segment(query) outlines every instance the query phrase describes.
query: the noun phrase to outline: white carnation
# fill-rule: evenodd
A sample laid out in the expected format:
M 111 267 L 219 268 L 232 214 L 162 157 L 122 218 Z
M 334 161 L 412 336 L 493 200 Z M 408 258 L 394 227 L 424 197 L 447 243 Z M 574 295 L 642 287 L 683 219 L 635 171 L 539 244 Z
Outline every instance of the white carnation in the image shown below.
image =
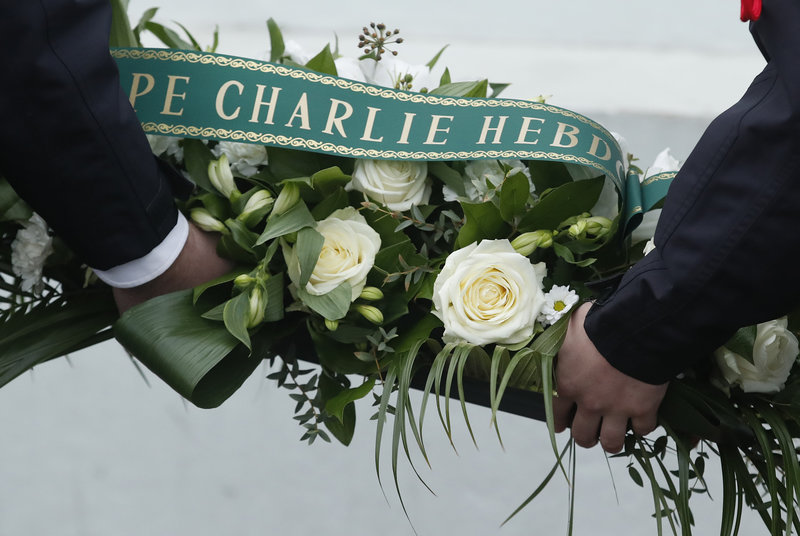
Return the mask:
M 222 141 L 217 144 L 212 151 L 214 155 L 218 158 L 224 153 L 228 158 L 231 170 L 246 178 L 253 177 L 258 171 L 258 167 L 268 164 L 268 158 L 266 149 L 263 145 L 255 144 Z
M 491 197 L 490 188 L 496 188 L 502 184 L 506 177 L 522 173 L 528 178 L 531 195 L 536 191 L 532 181 L 529 169 L 520 160 L 512 159 L 505 160 L 476 160 L 467 164 L 464 171 L 467 179 L 464 183 L 466 194 L 466 200 L 477 203 L 488 201 Z M 443 186 L 443 193 L 445 201 L 454 201 L 459 200 L 459 196 L 449 187 Z
M 152 151 L 157 156 L 165 155 L 169 157 L 174 157 L 177 163 L 182 163 L 184 154 L 183 148 L 179 145 L 180 138 L 168 136 L 153 135 L 147 134 L 146 136 Z
M 11 246 L 12 256 L 12 270 L 15 275 L 22 278 L 21 289 L 26 292 L 33 290 L 36 295 L 40 294 L 43 288 L 42 273 L 46 259 L 53 250 L 52 243 L 52 238 L 49 234 L 46 222 L 37 214 L 33 214 L 29 220 L 22 224 L 23 228 L 18 231 Z
M 434 314 L 442 320 L 445 329 L 443 337 L 445 341 L 463 341 L 478 345 L 494 343 L 511 345 L 523 342 L 532 336 L 536 320 L 544 304 L 542 282 L 546 269 L 542 263 L 536 267 L 525 257 L 516 252 L 508 240 L 484 240 L 478 244 L 473 243 L 450 254 L 435 281 L 433 294 Z

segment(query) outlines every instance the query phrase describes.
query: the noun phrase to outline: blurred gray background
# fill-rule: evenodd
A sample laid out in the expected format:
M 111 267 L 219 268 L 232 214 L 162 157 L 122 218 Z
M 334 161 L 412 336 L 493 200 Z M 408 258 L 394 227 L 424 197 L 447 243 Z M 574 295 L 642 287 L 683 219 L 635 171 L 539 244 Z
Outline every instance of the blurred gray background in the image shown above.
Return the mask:
M 119 346 L 111 342 L 40 367 L 0 390 L 0 535 L 157 535 L 366 534 L 410 535 L 414 532 L 403 514 L 388 471 L 384 473 L 385 499 L 374 472 L 374 424 L 362 418 L 350 448 L 318 442 L 310 447 L 297 441 L 302 432 L 291 418 L 294 403 L 259 369 L 240 391 L 218 410 L 204 411 L 188 405 L 148 372 L 149 388 Z M 355 56 L 358 32 L 370 20 L 400 28 L 405 41 L 399 56 L 411 64 L 426 63 L 443 44 L 450 45 L 441 60 L 458 80 L 482 77 L 513 84 L 504 96 L 519 98 L 552 95 L 550 102 L 588 115 L 625 136 L 645 166 L 667 145 L 684 160 L 710 119 L 737 100 L 764 63 L 738 17 L 739 3 L 732 0 L 638 2 L 610 0 L 442 2 L 411 0 L 381 3 L 350 0 L 268 3 L 249 0 L 173 0 L 164 4 L 156 20 L 182 22 L 204 43 L 210 43 L 215 23 L 221 30 L 220 52 L 262 58 L 267 56 L 266 18 L 274 17 L 285 33 L 312 54 L 338 36 L 341 54 Z M 417 466 L 438 497 L 426 492 L 405 462 L 400 465 L 400 484 L 414 526 L 420 535 L 546 535 L 566 532 L 567 488 L 558 477 L 548 492 L 501 529 L 498 524 L 535 488 L 554 462 L 543 424 L 511 416 L 500 419 L 507 451 L 499 448 L 485 408 L 472 408 L 471 415 L 480 448 L 477 452 L 457 419 L 457 456 L 433 419 L 426 435 L 433 471 L 417 457 Z M 636 487 L 627 476 L 627 459 L 608 460 L 596 449 L 578 453 L 576 535 L 655 534 L 649 490 Z M 710 477 L 715 502 L 702 498 L 695 503 L 696 535 L 719 532 L 721 485 L 718 477 Z M 746 516 L 741 534 L 767 534 L 753 513 Z M 132 19 L 156 4 L 150 0 L 131 0 Z M 358 413 L 366 418 L 372 410 L 362 403 Z

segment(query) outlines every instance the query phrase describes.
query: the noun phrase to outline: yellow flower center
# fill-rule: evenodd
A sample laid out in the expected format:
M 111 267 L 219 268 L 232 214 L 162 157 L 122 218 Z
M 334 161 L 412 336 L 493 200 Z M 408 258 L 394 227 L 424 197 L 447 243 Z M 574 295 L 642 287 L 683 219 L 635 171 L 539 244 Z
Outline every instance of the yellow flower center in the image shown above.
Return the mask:
M 554 310 L 559 312 L 565 309 L 566 305 L 564 302 L 559 300 L 555 302 L 554 306 Z

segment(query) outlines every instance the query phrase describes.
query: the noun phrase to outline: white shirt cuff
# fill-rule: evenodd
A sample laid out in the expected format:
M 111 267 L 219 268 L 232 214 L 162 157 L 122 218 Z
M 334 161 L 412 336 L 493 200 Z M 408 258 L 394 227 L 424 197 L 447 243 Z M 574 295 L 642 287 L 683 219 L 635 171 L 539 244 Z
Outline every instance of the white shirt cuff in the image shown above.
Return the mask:
M 154 279 L 165 272 L 174 262 L 182 250 L 188 237 L 189 227 L 186 219 L 179 211 L 177 222 L 175 226 L 161 243 L 144 256 L 106 270 L 93 270 L 99 279 L 113 287 L 120 288 L 130 288 L 142 285 Z

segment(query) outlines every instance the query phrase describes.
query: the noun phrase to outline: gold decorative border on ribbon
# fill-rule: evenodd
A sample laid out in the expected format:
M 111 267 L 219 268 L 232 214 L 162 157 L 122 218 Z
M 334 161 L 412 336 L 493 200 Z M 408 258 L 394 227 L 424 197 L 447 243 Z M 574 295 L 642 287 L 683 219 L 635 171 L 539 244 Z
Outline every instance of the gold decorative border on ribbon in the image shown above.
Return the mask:
M 536 151 L 459 151 L 455 152 L 417 151 L 413 152 L 388 150 L 364 149 L 304 138 L 265 134 L 247 131 L 147 122 L 141 125 L 146 133 L 185 137 L 217 139 L 276 145 L 298 149 L 306 149 L 356 158 L 376 158 L 410 160 L 443 160 L 499 159 L 506 158 L 555 160 L 592 167 L 609 176 L 611 171 L 588 158 L 554 152 Z

